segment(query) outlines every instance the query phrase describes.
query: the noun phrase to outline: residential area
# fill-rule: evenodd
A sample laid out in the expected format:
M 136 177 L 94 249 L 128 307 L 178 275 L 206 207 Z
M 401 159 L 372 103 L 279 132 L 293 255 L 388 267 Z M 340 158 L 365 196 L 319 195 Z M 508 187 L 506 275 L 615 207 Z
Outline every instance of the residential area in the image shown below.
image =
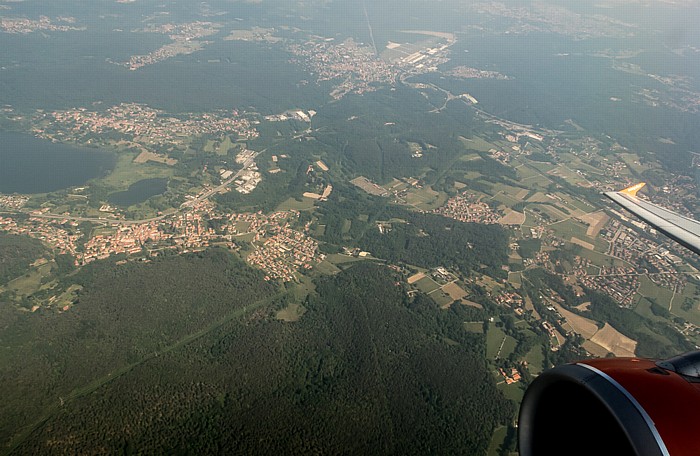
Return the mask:
M 295 211 L 285 211 L 268 214 L 256 213 L 226 214 L 215 211 L 209 201 L 200 201 L 181 213 L 142 223 L 127 223 L 115 220 L 104 220 L 93 231 L 92 235 L 82 232 L 78 221 L 68 219 L 42 218 L 41 210 L 24 222 L 18 222 L 11 217 L 0 217 L 0 230 L 12 234 L 22 234 L 41 240 L 60 253 L 68 253 L 76 258 L 76 265 L 82 265 L 121 254 L 130 255 L 157 256 L 162 250 L 171 250 L 182 253 L 200 250 L 212 245 L 218 245 L 237 250 L 245 244 L 251 252 L 247 259 L 250 264 L 266 272 L 268 280 L 293 281 L 296 271 L 308 270 L 325 258 L 319 251 L 318 243 L 307 235 L 304 231 L 294 227 L 299 214 Z
M 85 143 L 99 140 L 100 137 L 109 138 L 111 133 L 116 133 L 122 136 L 116 144 L 125 147 L 136 147 L 148 150 L 155 146 L 184 146 L 186 138 L 195 136 L 233 134 L 242 139 L 251 140 L 257 138 L 259 134 L 249 119 L 236 110 L 174 116 L 167 116 L 165 112 L 140 103 L 122 103 L 102 111 L 79 108 L 36 113 L 33 132 L 36 136 L 56 141 L 67 141 Z

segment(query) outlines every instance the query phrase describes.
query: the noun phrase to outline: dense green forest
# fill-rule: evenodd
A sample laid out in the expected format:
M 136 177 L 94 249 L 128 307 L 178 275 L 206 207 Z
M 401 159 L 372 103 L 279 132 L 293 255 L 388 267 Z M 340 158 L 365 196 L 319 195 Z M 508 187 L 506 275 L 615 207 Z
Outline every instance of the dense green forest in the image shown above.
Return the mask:
M 325 226 L 323 235 L 318 239 L 333 244 L 343 244 L 348 241 L 360 239 L 366 231 L 376 226 L 376 221 L 386 219 L 386 212 L 391 204 L 384 198 L 373 197 L 354 188 L 338 185 L 334 190 L 327 203 L 317 208 L 316 213 L 319 225 Z M 351 222 L 349 230 L 344 230 L 347 221 Z
M 473 270 L 481 270 L 489 275 L 496 277 L 504 275 L 500 266 L 507 262 L 508 246 L 508 233 L 500 226 L 461 222 L 438 215 L 411 212 L 398 208 L 391 208 L 386 214 L 396 219 L 385 234 L 380 233 L 377 228 L 368 230 L 360 241 L 360 247 L 378 257 L 394 262 L 398 261 L 426 268 L 441 266 L 458 269 L 467 275 Z
M 314 120 L 314 125 L 318 127 L 317 140 L 328 147 L 331 162 L 338 163 L 347 175 L 363 175 L 379 182 L 388 182 L 394 177 L 419 176 L 430 170 L 439 174 L 449 169 L 456 159 L 464 153 L 465 147 L 458 137 L 471 135 L 474 122 L 474 112 L 462 104 L 452 104 L 439 114 L 434 113 L 435 106 L 419 93 L 405 86 L 399 86 L 391 90 L 382 90 L 359 97 L 348 97 L 335 104 L 325 107 Z M 417 143 L 426 151 L 421 158 L 413 158 L 408 143 Z
M 473 310 L 458 306 L 440 313 L 429 298 L 419 296 L 410 301 L 391 270 L 381 265 L 364 263 L 316 282 L 316 292 L 305 300 L 306 313 L 299 322 L 287 323 L 272 318 L 284 300 L 223 324 L 198 338 L 139 364 L 88 394 L 66 402 L 15 450 L 14 454 L 138 453 L 314 454 L 484 454 L 495 426 L 510 422 L 514 407 L 497 390 L 484 358 L 484 335 L 468 333 L 461 325 Z M 232 293 L 233 279 L 221 271 L 223 265 L 233 276 L 252 279 L 254 274 L 219 253 L 207 253 L 192 266 L 217 276 L 212 291 L 240 305 L 248 287 Z M 84 277 L 86 290 L 96 290 L 105 274 L 129 292 L 128 281 L 153 269 L 163 271 L 174 259 L 160 265 L 140 266 L 122 274 L 108 265 L 97 275 Z M 144 307 L 157 293 L 140 296 L 108 295 L 95 291 L 106 307 L 105 315 L 112 315 L 116 307 Z M 86 372 L 99 369 L 99 362 L 70 344 L 55 354 L 56 358 L 74 359 Z M 106 334 L 114 332 L 105 324 L 123 320 L 113 317 L 100 322 L 98 315 L 78 315 L 72 326 L 92 326 L 91 331 Z M 179 284 L 159 293 L 188 295 L 191 270 L 176 275 Z M 170 329 L 158 323 L 146 326 L 156 333 Z M 10 397 L 19 400 L 23 387 L 17 386 Z M 79 307 L 91 307 L 86 297 Z M 139 326 L 132 316 L 123 319 Z M 201 302 L 218 301 L 212 295 Z M 126 343 L 114 341 L 114 349 Z M 9 384 L 24 385 L 27 380 Z
M 12 200 L 3 209 L 29 237 L 0 234 L 0 454 L 487 454 L 510 454 L 516 444 L 515 406 L 534 375 L 547 368 L 590 356 L 550 300 L 637 340 L 637 356 L 663 357 L 695 348 L 697 312 L 698 282 L 681 296 L 680 287 L 660 291 L 639 280 L 637 308 L 621 308 L 612 297 L 565 281 L 598 275 L 601 264 L 616 265 L 623 229 L 602 219 L 613 215 L 600 191 L 631 180 L 646 180 L 664 203 L 661 187 L 693 191 L 681 175 L 700 177 L 692 156 L 700 139 L 700 66 L 694 56 L 700 34 L 685 33 L 679 4 L 664 22 L 677 23 L 671 36 L 657 31 L 661 8 L 636 5 L 639 14 L 573 2 L 519 2 L 302 0 L 209 0 L 205 2 L 31 2 L 0 0 L 3 22 L 0 37 L 0 128 L 89 146 L 91 154 L 111 156 L 92 180 Z M 237 153 L 252 150 L 261 180 L 250 194 L 219 189 L 205 200 L 203 192 L 222 183 L 222 170 L 238 171 Z M 95 234 L 102 254 L 137 231 L 141 252 L 77 266 Z M 443 205 L 478 217 L 473 201 L 485 203 L 511 226 L 464 223 L 432 212 Z M 236 251 L 215 248 L 191 254 L 190 213 L 218 236 L 196 235 L 213 245 L 234 242 Z M 94 123 L 73 111 L 108 115 L 123 102 L 164 110 L 150 121 L 136 111 Z M 289 282 L 269 282 L 277 248 L 285 264 L 314 252 Z M 76 243 L 76 257 L 59 255 L 53 227 L 64 217 L 63 229 L 86 234 Z M 640 273 L 689 275 L 684 267 L 657 268 L 635 249 L 623 259 Z M 170 156 L 178 163 L 139 163 L 128 156 L 144 149 Z M 142 221 L 151 219 L 176 240 L 144 240 Z M 374 197 L 350 182 L 362 174 L 392 194 Z M 262 215 L 279 210 L 298 210 L 286 229 Z M 241 259 L 254 249 L 265 254 L 263 270 L 253 269 Z M 209 119 L 189 122 L 165 134 L 158 120 L 195 118 Z M 31 161 L 14 169 L 29 170 L 33 182 L 41 182 Z M 539 317 L 567 336 L 554 340 Z M 27 221 L 37 209 L 59 218 Z M 329 198 L 302 197 L 305 192 L 321 193 L 333 186 Z M 235 215 L 259 213 L 259 220 L 243 222 Z M 690 212 L 697 210 L 694 198 L 680 198 Z M 111 214 L 99 211 L 106 202 L 121 207 Z M 24 159 L 32 148 L 8 147 Z M 634 230 L 639 237 L 658 242 L 657 236 Z M 505 383 L 513 368 L 522 381 Z M 527 237 L 530 229 L 544 228 L 537 239 Z M 130 69 L 132 57 L 150 64 Z M 285 235 L 304 240 L 290 248 Z M 698 260 L 678 255 L 699 268 Z M 49 175 L 66 175 L 49 166 Z
M 175 346 L 195 334 L 209 329 L 231 315 L 266 299 L 275 293 L 274 287 L 262 280 L 262 272 L 251 269 L 226 251 L 212 250 L 194 255 L 161 257 L 152 263 L 132 263 L 117 266 L 113 261 L 99 262 L 85 267 L 69 280 L 84 287 L 79 295 L 77 303 L 66 313 L 57 313 L 50 309 L 41 309 L 32 314 L 17 311 L 10 303 L 0 303 L 0 341 L 0 382 L 3 386 L 3 400 L 0 406 L 0 443 L 4 446 L 21 431 L 58 406 L 61 400 L 80 395 L 113 376 L 117 376 L 141 362 Z
M 29 237 L 0 233 L 0 284 L 3 284 L 12 279 L 20 276 L 26 273 L 30 265 L 46 252 L 46 250 L 40 241 Z
M 497 277 L 504 275 L 500 266 L 507 262 L 508 246 L 508 232 L 500 226 L 461 222 L 435 214 L 416 212 L 389 203 L 384 199 L 363 194 L 353 189 L 340 187 L 331 197 L 328 203 L 318 209 L 318 224 L 325 226 L 324 234 L 319 239 L 334 244 L 345 244 L 349 241 L 357 242 L 359 247 L 370 252 L 376 257 L 392 262 L 401 262 L 427 268 L 442 266 L 459 269 L 466 275 L 475 269 Z M 383 235 L 377 227 L 377 221 L 382 221 L 387 228 Z

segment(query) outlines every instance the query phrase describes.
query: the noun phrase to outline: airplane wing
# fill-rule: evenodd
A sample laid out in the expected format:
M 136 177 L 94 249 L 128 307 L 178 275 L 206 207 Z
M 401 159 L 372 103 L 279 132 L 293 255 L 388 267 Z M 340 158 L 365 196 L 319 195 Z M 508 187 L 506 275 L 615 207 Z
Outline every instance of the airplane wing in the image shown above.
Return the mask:
M 636 194 L 646 183 L 640 183 L 617 192 L 607 192 L 603 194 L 670 238 L 694 252 L 700 255 L 700 222 L 691 219 L 659 206 L 637 198 Z

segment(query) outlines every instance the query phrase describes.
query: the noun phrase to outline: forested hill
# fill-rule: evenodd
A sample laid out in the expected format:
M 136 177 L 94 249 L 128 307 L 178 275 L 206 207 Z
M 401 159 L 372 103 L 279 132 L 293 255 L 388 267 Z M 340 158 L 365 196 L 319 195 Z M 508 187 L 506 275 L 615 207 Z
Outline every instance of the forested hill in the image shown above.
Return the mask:
M 391 214 L 404 218 L 394 223 L 382 234 L 376 229 L 367 230 L 360 242 L 361 247 L 376 256 L 392 262 L 398 261 L 426 268 L 441 266 L 460 269 L 465 276 L 473 270 L 485 269 L 489 275 L 497 277 L 503 273 L 501 266 L 507 262 L 508 248 L 508 235 L 505 229 L 500 226 L 461 222 L 438 215 L 418 213 L 392 208 Z
M 500 267 L 507 263 L 509 234 L 502 226 L 466 223 L 436 214 L 412 211 L 400 206 L 389 204 L 385 199 L 372 197 L 352 189 L 340 186 L 331 196 L 329 203 L 318 209 L 318 224 L 325 227 L 319 239 L 329 244 L 346 245 L 352 242 L 364 250 L 371 252 L 373 256 L 395 263 L 400 262 L 425 268 L 432 268 L 440 266 L 457 269 L 467 276 L 476 270 L 499 278 L 504 272 Z M 381 233 L 377 225 L 378 221 L 386 228 Z
M 26 273 L 31 263 L 38 259 L 46 250 L 40 241 L 23 236 L 0 233 L 0 285 L 10 280 Z
M 420 296 L 410 302 L 392 271 L 382 265 L 360 264 L 336 275 L 319 279 L 314 293 L 303 303 L 307 310 L 299 322 L 289 323 L 275 320 L 273 306 L 231 321 L 200 338 L 139 365 L 92 393 L 67 403 L 17 448 L 17 454 L 60 453 L 140 453 L 299 454 L 484 454 L 495 425 L 509 421 L 513 414 L 512 404 L 499 393 L 485 364 L 483 336 L 466 332 L 461 325 L 475 310 L 457 306 L 446 312 L 436 312 L 432 301 Z
M 0 301 L 0 320 L 4 323 L 0 329 L 0 383 L 3 387 L 3 399 L 0 405 L 0 453 L 17 435 L 48 414 L 58 411 L 62 399 L 68 406 L 71 398 L 85 393 L 136 365 L 173 348 L 231 316 L 241 313 L 244 306 L 252 307 L 275 293 L 274 287 L 263 280 L 262 272 L 252 269 L 226 251 L 214 249 L 196 254 L 161 257 L 150 263 L 129 263 L 119 266 L 113 261 L 99 262 L 86 266 L 76 275 L 67 279 L 82 286 L 76 305 L 69 312 L 61 313 L 41 309 L 34 313 L 18 312 L 14 306 Z M 95 432 L 97 428 L 89 427 L 85 431 Z M 130 396 L 126 394 L 121 400 L 128 401 Z

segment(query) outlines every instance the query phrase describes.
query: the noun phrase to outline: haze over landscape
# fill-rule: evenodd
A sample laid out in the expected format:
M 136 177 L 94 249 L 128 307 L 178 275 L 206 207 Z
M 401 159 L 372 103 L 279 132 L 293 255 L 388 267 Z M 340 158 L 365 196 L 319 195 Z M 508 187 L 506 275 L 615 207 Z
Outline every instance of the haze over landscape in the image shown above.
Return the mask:
M 528 1 L 401 0 L 211 0 L 206 2 L 134 0 L 0 0 L 0 388 L 0 454 L 231 454 L 516 454 L 516 410 L 529 383 L 545 369 L 586 357 L 624 356 L 663 357 L 696 348 L 700 341 L 700 263 L 697 257 L 603 199 L 602 193 L 645 181 L 644 198 L 693 218 L 699 218 L 700 37 L 697 2 L 664 0 Z

